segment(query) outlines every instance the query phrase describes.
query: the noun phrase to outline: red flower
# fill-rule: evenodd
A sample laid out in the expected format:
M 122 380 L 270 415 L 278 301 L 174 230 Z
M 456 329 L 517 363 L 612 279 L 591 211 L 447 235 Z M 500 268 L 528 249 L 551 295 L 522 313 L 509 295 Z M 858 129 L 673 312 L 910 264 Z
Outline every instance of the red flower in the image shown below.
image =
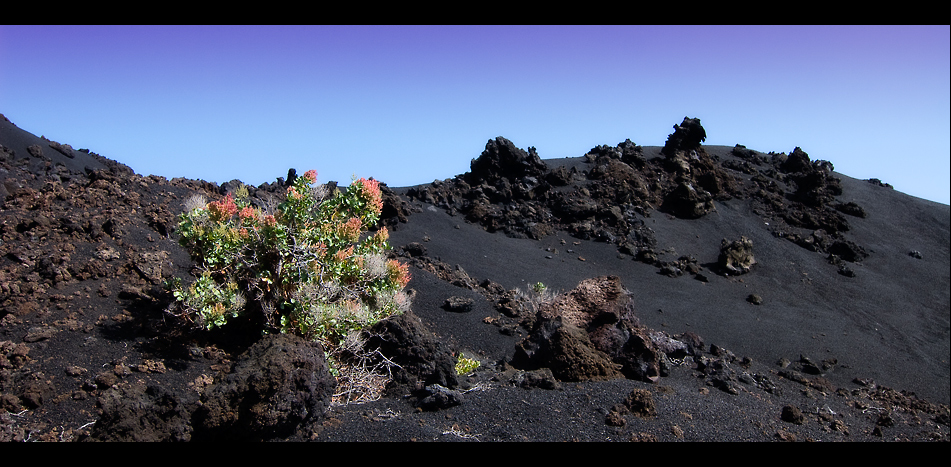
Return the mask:
M 311 170 L 306 171 L 303 176 L 307 181 L 311 184 L 315 183 L 317 178 L 317 174 L 316 170 L 311 169 Z

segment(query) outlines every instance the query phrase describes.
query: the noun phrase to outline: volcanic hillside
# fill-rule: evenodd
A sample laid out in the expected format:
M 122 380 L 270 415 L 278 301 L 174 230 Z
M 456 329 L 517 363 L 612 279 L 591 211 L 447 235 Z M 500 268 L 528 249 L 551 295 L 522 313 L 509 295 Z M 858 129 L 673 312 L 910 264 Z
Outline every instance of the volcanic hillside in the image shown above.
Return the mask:
M 741 146 L 709 146 L 699 119 L 685 118 L 658 148 L 630 142 L 596 146 L 580 157 L 549 160 L 502 137 L 490 139 L 467 173 L 421 186 L 384 188 L 384 209 L 379 226 L 390 229 L 391 257 L 410 264 L 413 305 L 408 313 L 382 321 L 366 332 L 362 344 L 388 372 L 375 393 L 343 393 L 319 347 L 290 335 L 265 334 L 241 321 L 213 331 L 190 328 L 168 313 L 173 300 L 165 285 L 169 279 L 193 280 L 193 262 L 178 242 L 176 227 L 186 199 L 198 193 L 213 201 L 244 185 L 238 180 L 222 183 L 136 174 L 132 168 L 84 149 L 38 137 L 1 118 L 0 133 L 0 440 L 94 441 L 315 440 L 361 441 L 458 440 L 700 440 L 948 440 L 951 294 L 951 213 L 948 206 L 908 196 L 877 179 L 857 180 L 836 172 L 831 162 L 811 158 L 803 149 L 764 153 Z M 269 183 L 245 187 L 257 206 L 275 206 L 297 171 Z M 478 361 L 478 368 L 456 371 L 461 356 Z

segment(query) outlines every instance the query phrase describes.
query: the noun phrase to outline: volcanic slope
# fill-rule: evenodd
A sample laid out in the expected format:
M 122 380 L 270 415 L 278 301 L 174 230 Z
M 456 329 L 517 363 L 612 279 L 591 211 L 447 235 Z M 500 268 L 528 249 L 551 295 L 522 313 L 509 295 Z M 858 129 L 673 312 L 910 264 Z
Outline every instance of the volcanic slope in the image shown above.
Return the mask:
M 325 413 L 312 412 L 324 400 L 271 380 L 282 401 L 299 400 L 312 414 L 294 427 L 268 417 L 280 434 L 250 424 L 255 412 L 234 412 L 247 432 L 223 431 L 234 439 L 341 440 L 847 440 L 948 440 L 949 348 L 949 206 L 910 197 L 877 180 L 853 180 L 796 148 L 787 154 L 701 144 L 706 135 L 698 119 L 683 119 L 663 147 L 642 147 L 630 142 L 597 146 L 581 157 L 548 161 L 502 137 L 491 140 L 466 174 L 416 187 L 385 188 L 384 224 L 391 229 L 392 254 L 411 265 L 412 313 L 380 324 L 372 330 L 402 367 L 386 397 L 371 403 L 333 406 Z M 0 118 L 2 222 L 0 226 L 0 440 L 200 440 L 224 433 L 206 407 L 244 400 L 241 384 L 228 386 L 243 374 L 266 374 L 272 349 L 308 347 L 258 334 L 184 331 L 164 313 L 172 299 L 160 284 L 171 277 L 188 278 L 192 264 L 175 239 L 175 217 L 188 197 L 197 193 L 214 200 L 240 185 L 140 175 L 121 163 L 31 134 Z M 261 204 L 281 198 L 285 179 L 248 189 Z M 474 373 L 460 376 L 447 369 L 461 354 L 481 362 Z M 532 294 L 540 282 L 548 289 L 545 301 Z

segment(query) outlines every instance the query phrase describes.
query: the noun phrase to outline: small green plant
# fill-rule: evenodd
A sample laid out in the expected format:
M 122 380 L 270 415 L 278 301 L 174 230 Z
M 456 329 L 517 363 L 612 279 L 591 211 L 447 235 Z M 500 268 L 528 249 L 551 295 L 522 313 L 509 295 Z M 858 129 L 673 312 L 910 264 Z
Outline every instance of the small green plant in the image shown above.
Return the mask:
M 455 370 L 458 375 L 467 375 L 476 370 L 480 366 L 480 362 L 477 360 L 471 359 L 460 353 L 459 357 L 455 366 Z
M 190 253 L 200 272 L 194 282 L 186 286 L 179 279 L 169 284 L 176 299 L 177 315 L 207 329 L 223 326 L 231 319 L 249 313 L 258 313 L 267 331 L 295 333 L 321 343 L 329 354 L 349 334 L 387 317 L 404 312 L 411 305 L 403 290 L 410 279 L 407 266 L 384 256 L 388 246 L 388 232 L 384 226 L 372 234 L 365 231 L 378 221 L 382 206 L 382 194 L 376 180 L 357 179 L 343 192 L 327 193 L 324 186 L 315 187 L 317 172 L 310 169 L 287 189 L 285 201 L 270 213 L 251 205 L 246 187 L 241 187 L 221 200 L 205 203 L 204 199 L 190 199 L 179 219 L 180 242 Z
M 541 282 L 538 282 L 534 284 L 533 283 L 532 288 L 534 292 L 540 294 L 544 293 L 547 289 L 547 286 Z

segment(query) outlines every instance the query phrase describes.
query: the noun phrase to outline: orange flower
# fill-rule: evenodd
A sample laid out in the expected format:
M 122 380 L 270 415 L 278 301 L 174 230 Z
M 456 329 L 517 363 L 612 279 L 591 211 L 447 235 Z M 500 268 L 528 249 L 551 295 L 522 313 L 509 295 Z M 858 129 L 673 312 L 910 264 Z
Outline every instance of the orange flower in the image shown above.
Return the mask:
M 317 174 L 316 170 L 311 169 L 311 170 L 306 171 L 303 176 L 307 181 L 311 184 L 315 183 L 317 178 Z
M 362 228 L 362 223 L 361 219 L 357 217 L 353 217 L 345 223 L 340 225 L 338 232 L 339 236 L 350 241 L 354 241 L 358 238 Z
M 407 264 L 401 263 L 395 260 L 388 260 L 387 266 L 391 279 L 399 284 L 400 288 L 405 288 L 411 279 Z
M 361 178 L 353 183 L 360 189 L 365 197 L 372 211 L 378 215 L 382 210 L 382 194 L 377 180 Z
M 232 197 L 231 193 L 228 193 L 224 199 L 218 202 L 211 202 L 208 206 L 211 218 L 217 221 L 222 221 L 228 219 L 232 216 L 237 213 L 237 207 Z
M 249 206 L 242 209 L 239 213 L 239 217 L 243 220 L 257 220 L 257 211 L 253 208 Z
M 368 240 L 368 244 L 372 245 L 376 245 L 381 248 L 385 248 L 389 237 L 388 230 L 384 225 Z
M 352 255 L 354 250 L 353 246 L 351 246 L 346 249 L 342 250 L 338 250 L 334 255 L 334 259 L 339 262 L 343 262 L 348 259 Z

